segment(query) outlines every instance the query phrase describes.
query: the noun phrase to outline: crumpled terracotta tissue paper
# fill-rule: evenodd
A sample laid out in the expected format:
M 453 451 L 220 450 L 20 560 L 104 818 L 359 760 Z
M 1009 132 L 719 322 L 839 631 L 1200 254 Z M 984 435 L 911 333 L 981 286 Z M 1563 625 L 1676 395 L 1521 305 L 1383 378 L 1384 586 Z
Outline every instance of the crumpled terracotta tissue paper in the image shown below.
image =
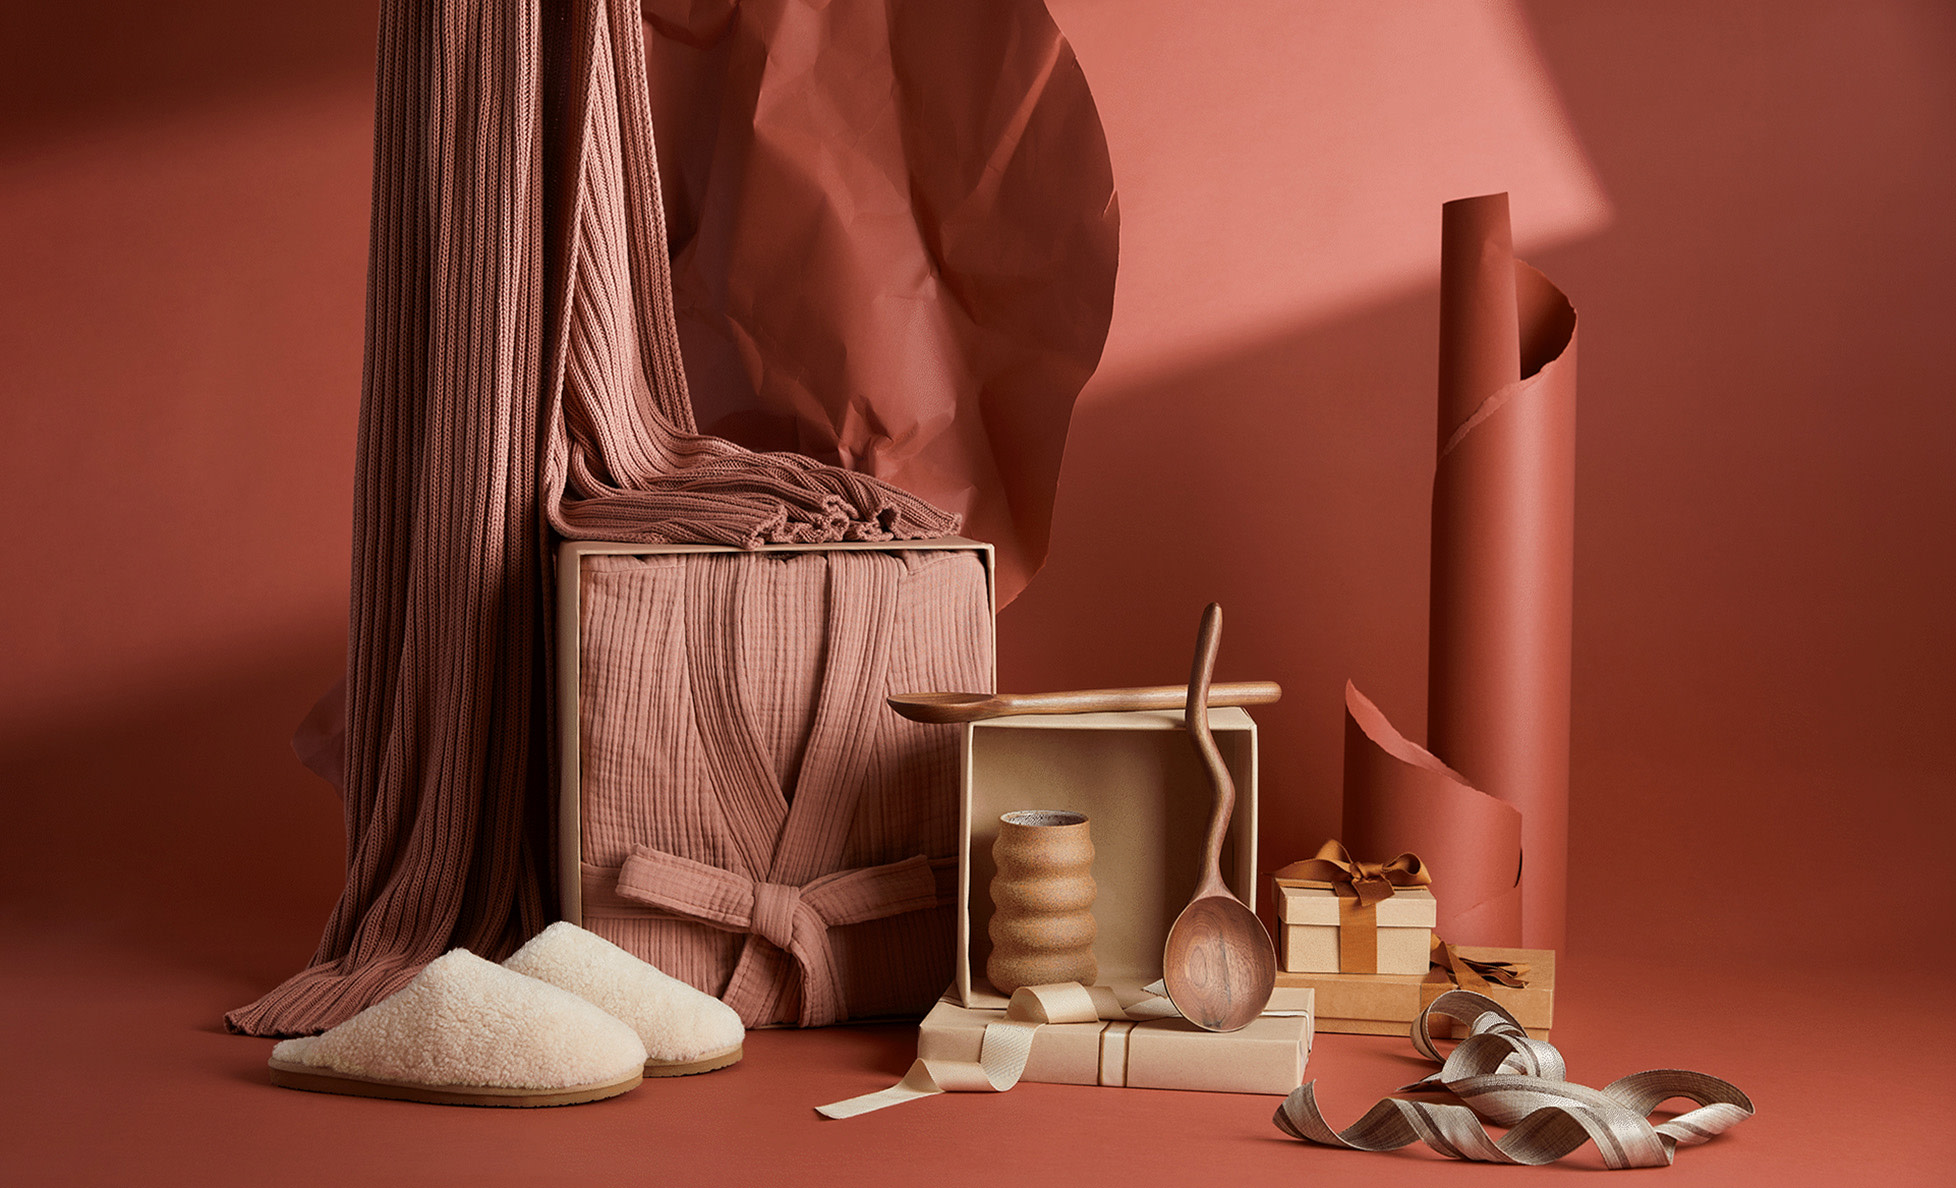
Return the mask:
M 701 430 L 759 450 L 791 450 L 888 481 L 964 519 L 964 534 L 996 545 L 999 604 L 1014 598 L 1046 555 L 1058 471 L 1074 400 L 1098 363 L 1111 318 L 1119 221 L 1107 144 L 1085 75 L 1041 0 L 1000 0 L 979 6 L 919 0 L 823 5 L 784 0 L 644 0 L 652 113 L 659 137 L 681 349 Z

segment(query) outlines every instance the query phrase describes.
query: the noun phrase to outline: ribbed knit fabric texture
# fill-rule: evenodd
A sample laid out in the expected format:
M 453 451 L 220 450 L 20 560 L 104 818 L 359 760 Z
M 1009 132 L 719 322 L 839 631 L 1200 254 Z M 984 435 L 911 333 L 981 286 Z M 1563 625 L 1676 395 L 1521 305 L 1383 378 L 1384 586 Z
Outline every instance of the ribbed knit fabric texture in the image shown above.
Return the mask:
M 545 526 L 573 538 L 754 544 L 945 535 L 957 519 L 878 481 L 783 454 L 755 454 L 696 432 L 678 352 L 636 0 L 502 0 L 440 4 L 385 0 L 380 22 L 366 366 L 357 460 L 346 723 L 347 884 L 310 967 L 226 1020 L 235 1030 L 265 1035 L 319 1032 L 406 984 L 422 965 L 456 945 L 499 960 L 546 923 L 542 847 L 547 827 Z
M 586 557 L 582 578 L 580 695 L 582 806 L 581 877 L 585 927 L 686 981 L 721 995 L 748 1023 L 817 1025 L 853 1017 L 923 1013 L 951 981 L 959 820 L 957 734 L 880 712 L 882 697 L 907 688 L 990 688 L 992 646 L 985 566 L 970 550 L 786 554 L 760 560 L 736 554 Z

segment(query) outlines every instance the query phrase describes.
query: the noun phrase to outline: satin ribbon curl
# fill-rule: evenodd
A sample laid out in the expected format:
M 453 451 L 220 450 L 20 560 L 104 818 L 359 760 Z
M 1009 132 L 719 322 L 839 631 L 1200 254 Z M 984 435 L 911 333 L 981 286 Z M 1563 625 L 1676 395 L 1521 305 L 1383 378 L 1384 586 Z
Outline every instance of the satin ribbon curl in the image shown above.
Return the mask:
M 1400 1092 L 1449 1093 L 1465 1104 L 1384 1098 L 1349 1128 L 1334 1131 L 1322 1117 L 1310 1082 L 1291 1092 L 1272 1119 L 1280 1130 L 1302 1141 L 1353 1150 L 1390 1152 L 1419 1141 L 1448 1158 L 1518 1165 L 1550 1163 L 1593 1141 L 1609 1169 L 1669 1166 L 1677 1147 L 1705 1142 L 1754 1114 L 1754 1105 L 1742 1091 L 1724 1080 L 1685 1070 L 1659 1069 L 1628 1075 L 1599 1090 L 1568 1082 L 1563 1057 L 1549 1041 L 1530 1039 L 1512 1015 L 1490 998 L 1470 991 L 1454 990 L 1435 1000 L 1414 1023 L 1411 1038 L 1416 1049 L 1442 1067 L 1435 1073 Z M 1442 1059 L 1429 1031 L 1429 1020 L 1439 1014 L 1467 1024 L 1468 1036 Z M 1659 1104 L 1674 1097 L 1692 1101 L 1698 1107 L 1655 1125 L 1647 1117 Z M 1483 1121 L 1509 1128 L 1499 1140 L 1488 1134 Z

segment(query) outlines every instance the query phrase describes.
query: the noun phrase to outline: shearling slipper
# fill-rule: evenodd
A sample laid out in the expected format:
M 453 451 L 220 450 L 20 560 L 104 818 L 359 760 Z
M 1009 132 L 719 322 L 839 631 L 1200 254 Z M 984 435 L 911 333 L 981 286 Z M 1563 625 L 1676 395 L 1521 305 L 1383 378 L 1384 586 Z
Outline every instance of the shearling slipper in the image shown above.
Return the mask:
M 663 972 L 604 939 L 567 922 L 557 922 L 538 934 L 504 963 L 506 968 L 575 993 L 632 1026 L 647 1050 L 644 1076 L 674 1076 L 705 1072 L 731 1065 L 741 1059 L 744 1027 L 737 1013 L 723 1002 Z
M 269 1061 L 273 1084 L 302 1090 L 460 1105 L 503 1106 L 549 1106 L 593 1101 L 623 1093 L 641 1083 L 645 1048 L 632 1028 L 584 999 L 457 949 L 428 964 L 406 987 L 318 1036 L 280 1042 Z

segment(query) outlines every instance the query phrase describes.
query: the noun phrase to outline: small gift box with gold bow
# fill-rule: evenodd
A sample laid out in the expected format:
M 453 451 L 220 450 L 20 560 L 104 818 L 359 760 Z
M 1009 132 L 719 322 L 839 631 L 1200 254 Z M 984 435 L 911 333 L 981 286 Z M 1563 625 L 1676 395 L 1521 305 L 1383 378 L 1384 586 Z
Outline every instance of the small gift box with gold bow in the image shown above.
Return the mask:
M 1295 973 L 1425 975 L 1437 911 L 1428 873 L 1416 855 L 1403 854 L 1385 864 L 1355 861 L 1336 840 L 1326 842 L 1314 858 L 1290 864 L 1276 873 L 1282 929 L 1280 960 L 1283 970 Z

